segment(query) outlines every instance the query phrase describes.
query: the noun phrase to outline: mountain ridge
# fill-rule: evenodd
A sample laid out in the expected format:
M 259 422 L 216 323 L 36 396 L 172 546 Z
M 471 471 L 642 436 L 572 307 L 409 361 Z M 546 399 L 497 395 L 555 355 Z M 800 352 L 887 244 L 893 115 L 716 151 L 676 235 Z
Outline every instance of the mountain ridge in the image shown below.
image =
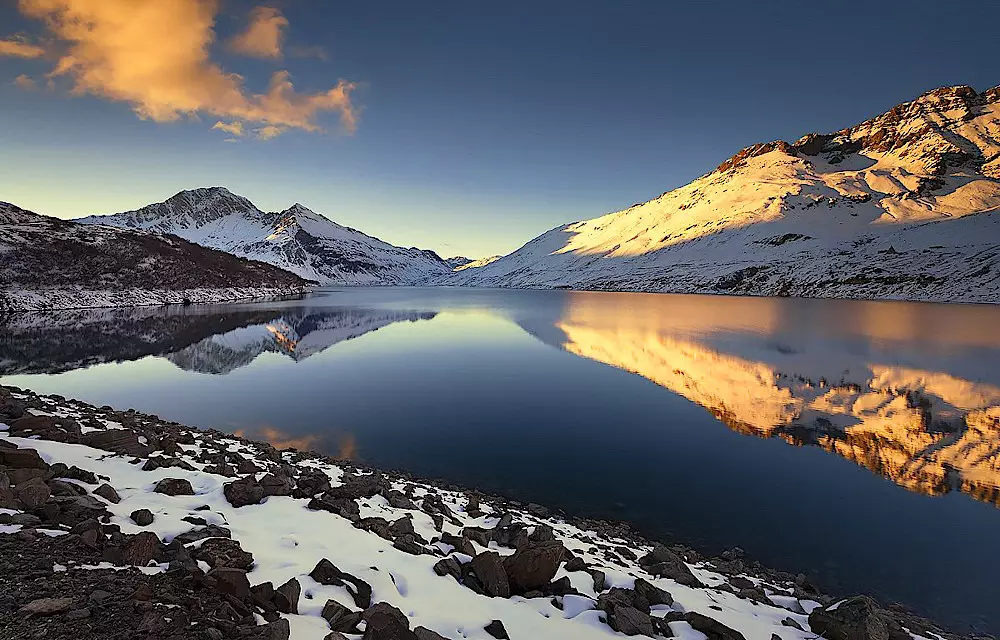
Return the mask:
M 493 263 L 447 275 L 442 284 L 537 288 L 562 287 L 603 290 L 999 302 L 1000 289 L 989 275 L 1000 268 L 996 257 L 1000 251 L 1000 86 L 980 93 L 965 85 L 935 89 L 861 123 L 830 134 L 807 134 L 795 142 L 773 141 L 747 146 L 712 170 L 688 184 L 623 210 L 554 228 Z M 944 225 L 921 229 L 926 222 Z

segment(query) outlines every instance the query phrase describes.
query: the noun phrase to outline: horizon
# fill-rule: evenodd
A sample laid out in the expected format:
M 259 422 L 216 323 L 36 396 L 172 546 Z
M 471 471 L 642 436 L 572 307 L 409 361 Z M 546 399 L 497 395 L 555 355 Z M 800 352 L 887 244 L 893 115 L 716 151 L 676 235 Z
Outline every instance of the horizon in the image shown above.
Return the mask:
M 505 255 L 553 227 L 618 211 L 689 183 L 749 144 L 847 128 L 941 86 L 968 85 L 981 92 L 1000 82 L 988 65 L 990 14 L 1000 18 L 1000 7 L 970 1 L 966 6 L 983 18 L 968 25 L 959 11 L 937 16 L 935 2 L 890 2 L 862 9 L 861 2 L 823 9 L 780 3 L 762 8 L 731 6 L 724 24 L 713 21 L 717 11 L 700 3 L 611 9 L 552 0 L 533 8 L 483 9 L 448 3 L 429 12 L 392 2 L 398 21 L 386 25 L 370 7 L 310 7 L 296 1 L 272 5 L 234 0 L 218 4 L 181 0 L 177 6 L 200 8 L 189 21 L 173 21 L 203 54 L 186 84 L 145 90 L 114 55 L 126 56 L 137 43 L 117 42 L 89 68 L 56 71 L 58 61 L 74 46 L 100 47 L 102 41 L 66 33 L 36 0 L 22 0 L 16 6 L 0 8 L 0 113 L 0 135 L 9 150 L 0 161 L 0 198 L 29 210 L 65 219 L 134 210 L 202 185 L 223 185 L 269 212 L 300 202 L 328 219 L 398 246 L 429 248 L 443 257 Z M 777 35 L 808 33 L 818 18 L 838 19 L 864 9 L 869 20 L 833 37 L 836 52 L 826 56 Z M 242 83 L 224 101 L 198 91 L 208 72 L 239 73 Z M 169 66 L 188 53 L 164 45 L 154 32 L 140 43 Z M 294 81 L 294 88 L 263 95 L 269 77 Z M 747 49 L 747 33 L 775 35 Z M 60 0 L 51 5 L 79 11 L 75 0 Z M 270 40 L 250 27 L 271 25 Z M 660 24 L 684 24 L 665 36 Z M 271 7 L 278 15 L 261 16 L 261 7 Z M 102 5 L 113 15 L 119 4 Z

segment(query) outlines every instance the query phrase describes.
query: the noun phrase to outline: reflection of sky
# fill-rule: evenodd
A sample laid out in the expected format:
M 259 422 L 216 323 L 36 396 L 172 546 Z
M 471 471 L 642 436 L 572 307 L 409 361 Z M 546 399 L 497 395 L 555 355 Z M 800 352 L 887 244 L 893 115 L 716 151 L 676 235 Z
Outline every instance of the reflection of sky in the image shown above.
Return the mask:
M 177 421 L 292 442 L 317 438 L 315 446 L 333 455 L 345 452 L 371 463 L 503 492 L 587 515 L 630 519 L 647 532 L 717 549 L 738 544 L 765 562 L 794 570 L 812 569 L 827 590 L 872 593 L 908 603 L 956 625 L 984 620 L 990 629 L 1000 628 L 992 595 L 1000 560 L 993 548 L 1000 529 L 1000 510 L 956 493 L 934 498 L 907 491 L 844 459 L 815 448 L 790 447 L 778 439 L 747 438 L 725 428 L 699 406 L 639 376 L 563 351 L 567 335 L 553 325 L 594 328 L 610 346 L 644 331 L 658 337 L 696 338 L 725 354 L 785 366 L 860 367 L 875 354 L 886 363 L 903 362 L 993 382 L 997 375 L 986 360 L 998 350 L 985 327 L 996 326 L 1000 309 L 925 305 L 891 306 L 886 313 L 861 303 L 561 292 L 390 289 L 340 291 L 308 301 L 316 312 L 325 304 L 365 308 L 440 311 L 433 319 L 397 322 L 332 346 L 298 362 L 280 353 L 265 352 L 225 376 L 187 372 L 159 356 L 49 376 L 12 376 L 2 382 L 123 408 L 131 406 Z M 891 335 L 893 326 L 905 327 L 901 337 Z M 950 334 L 939 327 L 961 327 Z

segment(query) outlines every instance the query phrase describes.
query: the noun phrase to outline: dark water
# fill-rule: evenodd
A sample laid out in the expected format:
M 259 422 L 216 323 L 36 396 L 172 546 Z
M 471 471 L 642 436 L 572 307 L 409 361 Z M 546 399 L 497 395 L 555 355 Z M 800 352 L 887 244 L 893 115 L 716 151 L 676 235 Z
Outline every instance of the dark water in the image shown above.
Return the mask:
M 351 289 L 325 291 L 305 300 L 252 305 L 16 315 L 0 326 L 0 382 L 123 408 L 132 407 L 185 423 L 216 428 L 467 484 L 591 516 L 625 519 L 649 535 L 678 540 L 711 552 L 738 545 L 765 564 L 808 573 L 830 592 L 864 592 L 903 603 L 955 627 L 1000 633 L 1000 550 L 1000 307 L 596 293 L 433 289 Z

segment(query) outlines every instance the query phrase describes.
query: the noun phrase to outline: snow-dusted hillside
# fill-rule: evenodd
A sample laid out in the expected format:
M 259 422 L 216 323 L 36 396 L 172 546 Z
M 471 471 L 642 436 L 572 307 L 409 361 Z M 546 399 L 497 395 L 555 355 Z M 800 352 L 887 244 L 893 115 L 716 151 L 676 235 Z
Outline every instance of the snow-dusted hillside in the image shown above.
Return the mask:
M 747 147 L 702 178 L 645 203 L 594 219 L 565 225 L 541 235 L 513 253 L 487 265 L 450 274 L 443 283 L 480 286 L 566 287 L 596 289 L 985 302 L 1000 302 L 1000 94 L 1000 86 L 980 94 L 967 86 L 936 89 L 859 125 L 828 135 L 808 134 L 793 144 L 779 141 Z
M 83 225 L 40 215 L 0 201 L 0 312 L 9 311 L 107 306 L 126 306 L 190 302 L 217 302 L 301 293 L 307 288 L 307 283 L 295 275 L 269 265 L 241 258 L 174 238 L 143 232 Z
M 164 202 L 123 213 L 82 218 L 78 222 L 175 234 L 189 241 L 274 265 L 323 284 L 374 285 L 404 285 L 423 281 L 430 277 L 448 273 L 451 267 L 431 251 L 397 247 L 353 229 L 339 225 L 299 204 L 280 212 L 263 212 L 247 199 L 219 186 L 180 192 Z

